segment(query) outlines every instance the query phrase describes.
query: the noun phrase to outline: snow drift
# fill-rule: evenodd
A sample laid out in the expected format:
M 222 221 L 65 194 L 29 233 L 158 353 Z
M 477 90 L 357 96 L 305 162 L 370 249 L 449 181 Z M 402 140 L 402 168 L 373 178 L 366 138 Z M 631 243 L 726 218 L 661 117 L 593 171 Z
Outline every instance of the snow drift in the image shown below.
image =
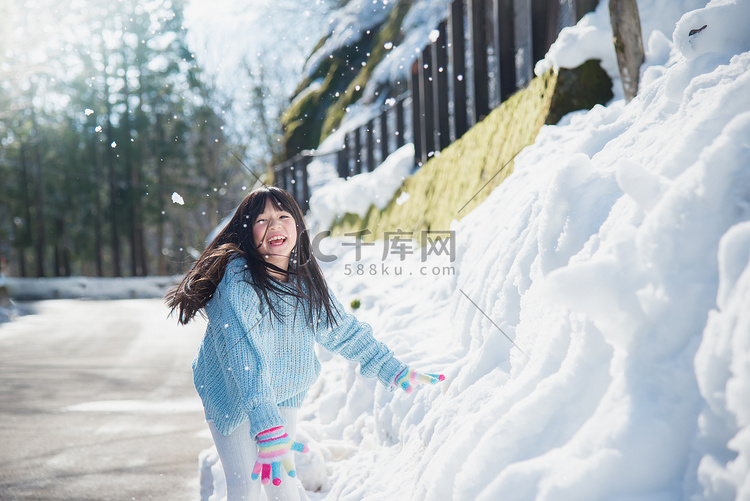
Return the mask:
M 622 101 L 567 116 L 558 126 L 544 126 L 535 143 L 517 156 L 514 173 L 476 210 L 452 226 L 456 242 L 455 262 L 436 256 L 393 254 L 387 242 L 357 250 L 344 244 L 352 240 L 328 240 L 326 252 L 339 258 L 326 266 L 326 275 L 344 304 L 357 297 L 363 306 L 358 313 L 407 364 L 447 375 L 446 383 L 410 394 L 392 393 L 358 376 L 350 363 L 323 354 L 324 372 L 302 407 L 297 439 L 310 442 L 311 453 L 298 459 L 299 475 L 310 499 L 363 500 L 615 500 L 750 499 L 750 216 L 750 44 L 739 19 L 750 19 L 750 1 L 717 1 L 685 15 L 674 30 L 673 43 L 657 28 L 647 34 L 652 62 L 647 83 L 626 107 Z

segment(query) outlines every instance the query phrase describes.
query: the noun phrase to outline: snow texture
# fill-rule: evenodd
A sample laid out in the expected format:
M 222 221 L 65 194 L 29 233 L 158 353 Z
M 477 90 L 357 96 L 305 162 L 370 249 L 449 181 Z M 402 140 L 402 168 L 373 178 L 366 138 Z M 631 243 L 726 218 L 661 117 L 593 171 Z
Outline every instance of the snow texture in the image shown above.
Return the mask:
M 328 178 L 326 183 L 314 191 L 310 199 L 310 213 L 308 217 L 308 223 L 313 231 L 330 228 L 336 218 L 344 215 L 343 209 L 364 218 L 372 205 L 381 210 L 385 208 L 404 181 L 414 168 L 414 145 L 410 143 L 403 146 L 387 157 L 384 162 L 371 172 L 361 173 L 346 180 L 338 177 Z M 331 172 L 331 168 L 319 170 L 323 172 Z M 311 176 L 318 170 L 311 170 Z

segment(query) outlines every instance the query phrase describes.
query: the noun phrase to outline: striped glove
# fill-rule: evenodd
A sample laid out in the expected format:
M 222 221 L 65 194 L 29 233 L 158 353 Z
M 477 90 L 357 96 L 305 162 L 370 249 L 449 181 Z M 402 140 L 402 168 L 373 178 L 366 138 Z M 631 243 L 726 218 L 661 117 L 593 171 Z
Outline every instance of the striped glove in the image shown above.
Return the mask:
M 421 373 L 407 367 L 400 372 L 396 377 L 394 381 L 396 385 L 401 388 L 407 393 L 411 393 L 416 386 L 420 384 L 436 384 L 440 381 L 445 381 L 445 376 L 441 374 L 437 374 Z
M 309 448 L 304 444 L 292 441 L 286 432 L 283 426 L 279 426 L 259 433 L 256 439 L 258 447 L 258 458 L 254 466 L 251 476 L 252 480 L 257 480 L 260 475 L 262 484 L 267 485 L 273 477 L 273 485 L 277 486 L 281 485 L 281 465 L 285 469 L 289 477 L 295 477 L 296 473 L 292 459 L 292 451 L 307 453 Z

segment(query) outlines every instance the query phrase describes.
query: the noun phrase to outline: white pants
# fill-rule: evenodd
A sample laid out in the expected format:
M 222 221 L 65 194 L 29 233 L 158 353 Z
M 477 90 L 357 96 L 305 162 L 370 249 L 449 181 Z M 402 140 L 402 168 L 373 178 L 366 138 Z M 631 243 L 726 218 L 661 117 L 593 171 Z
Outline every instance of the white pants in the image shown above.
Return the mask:
M 250 434 L 250 425 L 247 421 L 240 425 L 228 436 L 223 435 L 216 429 L 213 420 L 207 420 L 225 474 L 227 489 L 227 496 L 226 501 L 258 501 L 262 500 L 260 479 L 253 481 L 251 475 L 258 453 L 254 438 Z M 275 486 L 271 483 L 264 486 L 267 501 L 299 501 L 298 480 L 282 473 L 282 481 L 280 486 Z M 296 434 L 297 408 L 282 408 L 278 408 L 286 423 L 286 430 L 293 441 Z

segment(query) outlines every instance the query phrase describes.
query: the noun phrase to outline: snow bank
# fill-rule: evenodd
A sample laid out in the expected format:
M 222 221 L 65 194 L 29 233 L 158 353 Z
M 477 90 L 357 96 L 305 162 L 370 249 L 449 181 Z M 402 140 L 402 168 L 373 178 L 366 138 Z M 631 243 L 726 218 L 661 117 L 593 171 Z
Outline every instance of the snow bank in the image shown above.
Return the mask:
M 116 299 L 155 298 L 162 297 L 168 288 L 178 282 L 181 277 L 140 277 L 118 278 L 75 277 L 53 278 L 21 278 L 9 277 L 4 280 L 11 298 L 18 300 L 75 299 Z
M 315 190 L 310 199 L 310 214 L 307 221 L 313 232 L 330 228 L 337 217 L 343 216 L 345 212 L 356 214 L 363 218 L 373 204 L 380 210 L 385 208 L 404 181 L 414 168 L 414 145 L 410 143 L 403 146 L 387 157 L 385 161 L 371 172 L 362 173 L 346 179 L 336 177 L 328 179 L 326 183 Z M 321 173 L 330 171 L 330 169 L 320 169 Z
M 539 76 L 551 68 L 575 68 L 589 59 L 599 59 L 603 68 L 613 81 L 614 100 L 622 99 L 623 94 L 617 62 L 613 44 L 608 1 L 600 0 L 596 9 L 586 15 L 574 26 L 564 28 L 550 48 L 545 58 L 536 63 L 535 74 Z M 646 60 L 641 69 L 642 77 L 652 66 L 661 67 L 668 64 L 670 56 L 680 57 L 676 54 L 671 54 L 668 35 L 674 31 L 675 25 L 684 13 L 705 6 L 706 0 L 673 0 L 666 2 L 659 0 L 638 0 L 638 7 L 641 21 L 642 37 L 646 46 Z
M 326 276 L 344 305 L 356 297 L 362 305 L 357 314 L 408 364 L 447 375 L 447 382 L 409 394 L 388 392 L 371 380 L 363 380 L 349 363 L 321 352 L 325 369 L 302 408 L 297 438 L 310 443 L 311 453 L 298 459 L 299 476 L 310 499 L 360 500 L 364 499 L 648 501 L 750 499 L 750 216 L 750 53 L 737 17 L 746 14 L 746 2 L 717 1 L 678 20 L 676 1 L 662 9 L 677 27 L 672 37 L 652 35 L 647 56 L 654 62 L 648 83 L 627 106 L 621 101 L 568 115 L 558 126 L 544 126 L 535 143 L 516 158 L 514 173 L 473 212 L 452 225 L 456 243 L 455 260 L 419 253 L 395 254 L 387 241 L 354 250 L 349 239 L 327 239 L 324 251 L 339 258 L 325 266 Z M 650 4 L 658 16 L 657 2 L 640 2 L 642 16 Z
M 363 249 L 363 275 L 351 274 L 353 254 L 345 253 L 325 271 L 344 303 L 357 296 L 364 306 L 358 312 L 408 364 L 447 373 L 448 383 L 410 395 L 388 393 L 356 376 L 351 365 L 333 358 L 303 409 L 300 433 L 326 462 L 327 475 L 300 469 L 304 484 L 320 487 L 320 499 L 607 500 L 749 499 L 750 407 L 750 319 L 745 306 L 750 303 L 750 92 L 750 53 L 736 42 L 734 20 L 722 23 L 715 10 L 731 4 L 720 2 L 683 18 L 673 36 L 680 41 L 684 30 L 709 21 L 724 38 L 704 45 L 712 50 L 691 58 L 679 47 L 635 100 L 570 115 L 560 126 L 544 127 L 536 143 L 517 157 L 515 172 L 477 209 L 454 226 L 457 247 L 456 276 L 421 277 L 416 254 L 403 262 L 414 274 L 399 277 L 368 273 L 401 262 L 392 258 L 382 263 L 382 247 Z M 530 358 L 514 348 L 488 317 L 492 319 Z

